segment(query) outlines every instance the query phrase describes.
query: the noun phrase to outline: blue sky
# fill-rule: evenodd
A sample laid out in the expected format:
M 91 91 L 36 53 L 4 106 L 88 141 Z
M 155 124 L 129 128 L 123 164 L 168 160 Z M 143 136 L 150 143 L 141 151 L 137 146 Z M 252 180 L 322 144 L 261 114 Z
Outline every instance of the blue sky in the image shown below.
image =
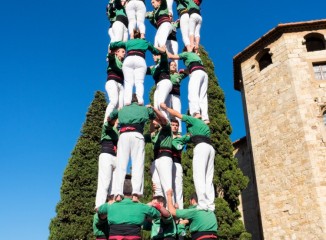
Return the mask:
M 60 199 L 60 189 L 63 172 L 78 138 L 88 108 L 97 90 L 103 91 L 106 78 L 106 64 L 105 59 L 109 38 L 107 34 L 108 23 L 105 13 L 106 1 L 62 1 L 39 1 L 35 0 L 19 1 L 2 1 L 0 11 L 0 78 L 1 82 L 0 95 L 0 128 L 1 132 L 0 145 L 1 166 L 0 183 L 1 194 L 0 203 L 0 231 L 2 239 L 10 239 L 10 236 L 22 235 L 27 240 L 43 240 L 48 238 L 50 219 L 55 216 L 55 207 Z M 227 114 L 233 128 L 232 141 L 243 137 L 245 133 L 242 106 L 240 93 L 233 89 L 233 73 L 232 58 L 246 47 L 278 24 L 283 23 L 313 20 L 325 18 L 326 2 L 321 0 L 311 3 L 303 0 L 291 1 L 256 2 L 252 1 L 226 1 L 204 0 L 202 8 L 203 22 L 201 43 L 206 49 L 215 66 L 215 72 L 226 97 Z M 153 41 L 155 32 L 147 21 L 147 39 Z M 154 84 L 152 79 L 146 79 L 146 90 Z M 152 58 L 148 57 L 148 64 L 152 64 Z M 153 9 L 147 0 L 148 10 Z

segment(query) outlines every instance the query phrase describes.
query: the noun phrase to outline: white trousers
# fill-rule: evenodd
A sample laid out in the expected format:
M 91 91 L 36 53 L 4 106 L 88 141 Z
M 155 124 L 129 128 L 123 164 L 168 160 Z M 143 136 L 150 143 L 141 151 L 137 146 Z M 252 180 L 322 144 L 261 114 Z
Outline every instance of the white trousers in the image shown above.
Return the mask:
M 111 40 L 114 39 L 114 33 L 113 35 L 112 25 L 108 30 L 108 34 L 110 38 L 110 42 L 114 42 Z
M 140 32 L 141 33 L 145 34 L 146 29 L 145 25 L 145 21 L 146 7 L 143 1 L 134 0 L 130 0 L 132 1 L 129 1 L 125 8 L 127 17 L 129 22 L 128 26 L 129 34 L 133 34 L 134 29 L 136 29 L 138 28 Z
M 159 158 L 158 158 L 152 162 L 151 167 L 152 182 L 155 184 L 155 191 L 154 196 L 164 196 L 166 199 L 166 192 L 168 189 L 172 189 L 172 169 L 173 163 L 172 158 L 164 156 L 163 156 Z
M 183 14 L 180 19 L 180 28 L 182 36 L 182 39 L 185 46 L 186 46 L 190 45 L 189 32 L 189 14 L 187 13 L 185 14 Z
M 129 56 L 127 57 L 126 57 L 123 63 L 122 69 L 124 76 L 124 105 L 130 105 L 132 97 L 133 87 L 135 84 L 135 90 L 138 100 L 139 105 L 144 103 L 143 95 L 144 93 L 144 80 L 146 73 L 147 69 L 147 65 L 146 64 L 145 59 L 139 56 Z
M 108 117 L 113 110 L 114 109 L 120 109 L 123 107 L 124 89 L 123 85 L 119 83 L 114 80 L 108 80 L 105 85 L 105 88 L 109 97 L 109 103 L 107 106 L 104 119 L 104 122 L 106 122 Z
M 166 0 L 168 9 L 169 11 L 169 15 L 170 13 L 173 17 L 173 1 L 175 0 Z
M 209 144 L 205 143 L 200 143 L 195 146 L 193 153 L 193 175 L 194 183 L 198 199 L 198 204 L 197 208 L 202 209 L 214 211 L 215 209 L 214 199 L 215 197 L 215 193 L 213 184 L 214 166 L 215 151 L 213 147 Z
M 190 15 L 189 20 L 189 35 L 194 35 L 196 37 L 200 37 L 200 31 L 202 23 L 202 16 L 196 13 L 194 13 Z
M 131 173 L 132 177 L 131 181 L 133 190 L 132 193 L 135 194 L 142 195 L 144 186 L 144 163 L 145 151 L 144 149 L 145 145 L 144 138 L 142 134 L 137 132 L 126 132 L 121 134 L 118 141 L 117 152 L 117 163 L 116 167 L 117 175 L 117 179 L 115 182 L 115 186 L 114 191 L 115 195 L 123 195 L 123 188 L 126 172 L 127 174 L 127 167 L 129 162 L 129 158 L 131 158 Z
M 166 47 L 168 51 L 169 52 L 173 54 L 178 54 L 179 49 L 178 48 L 178 42 L 173 40 L 167 40 L 166 45 Z M 176 60 L 173 61 L 176 63 L 176 68 L 178 71 L 178 61 Z
M 202 120 L 209 120 L 208 111 L 207 93 L 208 83 L 208 76 L 206 72 L 202 70 L 197 70 L 193 72 L 192 72 L 189 77 L 188 90 L 188 96 L 190 115 L 194 116 L 193 115 L 197 113 L 201 114 L 202 118 Z
M 171 107 L 171 108 L 175 110 L 180 113 L 181 113 L 181 102 L 180 97 L 179 95 L 171 94 L 170 93 Z M 181 134 L 182 132 L 182 123 L 181 119 L 177 118 L 176 118 L 179 123 L 179 130 L 178 130 Z
M 161 103 L 165 103 L 169 108 L 170 106 L 171 101 L 170 98 L 170 94 L 169 94 L 172 89 L 172 82 L 168 79 L 162 79 L 156 86 L 156 88 L 154 92 L 154 107 L 160 110 L 164 116 L 168 119 L 169 119 L 169 115 L 167 111 L 162 109 L 160 106 Z
M 112 35 L 113 39 L 111 39 L 111 42 L 122 41 L 126 42 L 128 39 L 128 30 L 125 25 L 121 22 L 119 21 L 115 21 L 112 26 Z
M 183 172 L 182 165 L 179 163 L 173 163 L 172 174 L 172 182 L 174 194 L 174 199 L 177 204 L 178 204 L 179 208 L 179 209 L 183 209 Z
M 154 41 L 154 46 L 157 47 L 161 47 L 166 45 L 167 39 L 172 30 L 172 26 L 170 22 L 163 22 L 157 30 Z
M 190 15 L 189 20 L 189 36 L 192 35 L 194 35 L 196 37 L 200 37 L 200 30 L 203 19 L 202 18 L 198 13 L 194 13 Z
M 101 153 L 99 157 L 98 168 L 98 180 L 96 198 L 95 203 L 95 207 L 97 208 L 106 202 L 107 196 L 108 194 L 111 195 L 112 189 L 109 188 L 115 185 L 113 181 L 116 180 L 116 173 L 115 169 L 116 165 L 116 157 L 110 154 L 106 153 Z

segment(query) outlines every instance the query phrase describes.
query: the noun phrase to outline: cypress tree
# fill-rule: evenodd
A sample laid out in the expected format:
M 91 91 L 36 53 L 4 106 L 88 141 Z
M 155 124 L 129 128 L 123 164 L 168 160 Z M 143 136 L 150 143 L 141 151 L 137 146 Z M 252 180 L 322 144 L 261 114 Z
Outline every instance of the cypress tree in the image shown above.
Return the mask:
M 216 152 L 215 159 L 214 185 L 217 197 L 215 203 L 216 207 L 215 211 L 219 226 L 218 234 L 220 239 L 251 239 L 250 234 L 246 232 L 240 217 L 240 213 L 238 210 L 240 192 L 245 189 L 248 183 L 248 179 L 239 168 L 237 160 L 233 156 L 233 147 L 229 136 L 232 131 L 231 127 L 226 115 L 226 111 L 224 94 L 218 83 L 217 79 L 214 72 L 214 64 L 209 58 L 208 54 L 201 46 L 200 51 L 200 55 L 208 75 L 209 81 L 207 93 L 208 95 L 208 109 L 210 120 L 210 127 L 212 144 Z M 195 191 L 192 173 L 193 144 L 188 144 L 187 149 L 183 154 L 182 162 L 184 174 L 184 186 L 185 206 L 188 204 L 187 200 L 191 193 Z
M 86 120 L 82 127 L 81 134 L 73 151 L 65 169 L 60 192 L 61 198 L 56 207 L 56 211 L 57 215 L 51 220 L 49 240 L 66 240 L 77 239 L 84 240 L 95 239 L 92 230 L 92 222 L 94 211 L 96 190 L 97 188 L 97 175 L 98 157 L 100 153 L 100 139 L 104 113 L 107 104 L 104 93 L 97 91 L 86 115 Z

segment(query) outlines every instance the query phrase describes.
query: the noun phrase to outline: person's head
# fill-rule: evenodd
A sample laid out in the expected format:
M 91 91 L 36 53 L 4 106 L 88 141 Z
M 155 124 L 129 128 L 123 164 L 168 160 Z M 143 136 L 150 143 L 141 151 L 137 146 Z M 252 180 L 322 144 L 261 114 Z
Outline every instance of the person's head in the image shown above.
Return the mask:
M 159 7 L 161 4 L 161 0 L 151 0 L 151 3 L 154 8 L 155 9 L 159 8 Z
M 192 193 L 190 196 L 189 201 L 190 205 L 197 205 L 198 201 L 198 198 L 196 193 Z
M 139 29 L 135 29 L 134 32 L 134 36 L 135 40 L 137 37 L 139 39 L 141 36 Z
M 158 62 L 161 58 L 161 55 L 153 55 L 153 58 L 154 62 Z
M 179 124 L 178 120 L 174 119 L 171 119 L 170 121 L 171 129 L 173 133 L 173 134 L 177 134 L 179 131 Z
M 162 207 L 166 207 L 166 199 L 162 196 L 154 196 L 152 200 L 152 203 L 157 203 L 161 205 Z
M 125 56 L 126 50 L 123 48 L 118 48 L 115 52 L 115 54 L 121 62 L 122 61 L 123 61 Z
M 130 175 L 126 175 L 123 188 L 123 192 L 124 196 L 129 197 L 133 196 L 132 195 L 132 188 L 131 179 Z
M 108 203 L 112 203 L 114 200 L 114 195 L 113 194 L 111 195 L 108 194 L 107 197 L 107 201 Z
M 138 99 L 136 94 L 134 93 L 132 94 L 132 98 L 131 102 L 134 103 L 138 103 Z
M 175 61 L 172 61 L 169 63 L 170 73 L 172 73 L 172 74 L 177 72 L 177 65 Z

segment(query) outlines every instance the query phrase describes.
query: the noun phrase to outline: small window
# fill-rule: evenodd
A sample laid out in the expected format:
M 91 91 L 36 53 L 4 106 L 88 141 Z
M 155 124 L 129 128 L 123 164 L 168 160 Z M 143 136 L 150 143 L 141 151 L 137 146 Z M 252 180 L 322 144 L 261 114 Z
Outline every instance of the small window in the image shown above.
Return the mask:
M 324 50 L 326 49 L 325 46 L 325 39 L 323 35 L 318 33 L 310 33 L 304 37 L 306 42 L 306 47 L 308 52 Z
M 262 70 L 271 64 L 272 64 L 272 60 L 271 56 L 269 52 L 265 52 L 259 60 L 258 63 L 259 61 L 259 65 L 260 71 Z
M 314 63 L 313 66 L 314 71 L 315 79 L 320 80 L 326 80 L 326 63 Z
M 323 114 L 323 122 L 326 127 L 326 110 Z

